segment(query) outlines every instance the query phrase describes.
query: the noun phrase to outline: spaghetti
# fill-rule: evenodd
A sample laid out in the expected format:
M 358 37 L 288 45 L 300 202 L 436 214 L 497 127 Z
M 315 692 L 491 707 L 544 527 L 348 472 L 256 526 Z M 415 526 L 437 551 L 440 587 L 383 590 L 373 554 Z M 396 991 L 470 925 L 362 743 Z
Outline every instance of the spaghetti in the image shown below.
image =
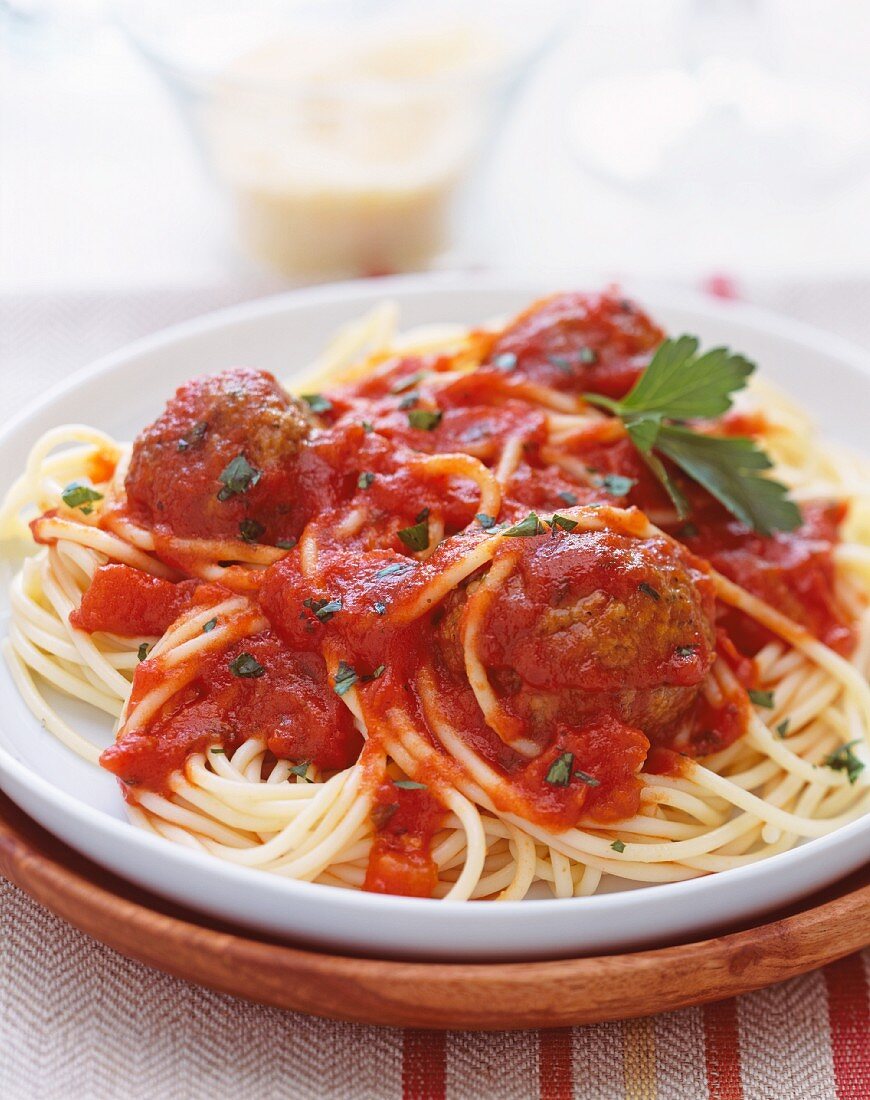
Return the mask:
M 5 658 L 30 709 L 66 747 L 118 775 L 132 822 L 174 842 L 246 866 L 328 885 L 431 897 L 517 899 L 545 888 L 558 897 L 593 894 L 605 882 L 663 883 L 728 870 L 822 835 L 863 814 L 870 803 L 865 763 L 870 732 L 870 503 L 867 464 L 816 441 L 799 409 L 756 382 L 742 407 L 695 419 L 636 411 L 639 381 L 661 370 L 663 334 L 638 307 L 615 296 L 565 294 L 535 304 L 511 323 L 480 330 L 432 329 L 398 337 L 388 306 L 340 334 L 318 367 L 317 392 L 292 399 L 269 374 L 242 369 L 195 380 L 180 389 L 161 416 L 128 447 L 85 425 L 56 429 L 38 441 L 0 516 L 7 538 L 33 536 L 39 547 L 14 579 Z M 763 445 L 800 508 L 793 524 L 755 531 L 706 471 L 666 449 L 667 423 L 673 439 L 696 448 Z M 115 742 L 102 752 L 64 720 L 47 688 L 86 702 L 117 721 Z M 719 357 L 719 373 L 752 369 Z M 661 452 L 643 442 L 651 418 Z M 705 367 L 689 348 L 684 373 Z

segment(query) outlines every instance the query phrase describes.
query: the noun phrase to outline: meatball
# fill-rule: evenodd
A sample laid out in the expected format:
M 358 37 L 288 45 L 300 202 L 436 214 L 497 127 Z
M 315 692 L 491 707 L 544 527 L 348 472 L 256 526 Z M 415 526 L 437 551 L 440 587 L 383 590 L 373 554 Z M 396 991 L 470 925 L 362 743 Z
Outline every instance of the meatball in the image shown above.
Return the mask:
M 245 368 L 237 368 L 192 380 L 177 391 L 161 416 L 135 439 L 126 484 L 129 507 L 140 521 L 180 537 L 233 538 L 270 543 L 297 536 L 301 525 L 300 504 L 295 491 L 297 456 L 314 423 L 303 404 L 289 397 L 270 373 Z
M 574 292 L 554 295 L 537 302 L 517 317 L 498 337 L 489 354 L 488 363 L 502 370 L 509 369 L 511 377 L 523 377 L 550 387 L 575 393 L 594 392 L 617 398 L 624 396 L 632 386 L 664 337 L 663 331 L 635 304 L 613 293 L 589 294 Z
M 607 530 L 565 533 L 503 544 L 501 553 L 520 553 L 515 567 L 488 606 L 478 635 L 477 651 L 503 707 L 523 720 L 531 739 L 543 743 L 556 723 L 579 725 L 595 716 L 611 715 L 641 730 L 652 739 L 670 734 L 691 709 L 714 658 L 714 589 L 700 561 L 663 536 L 642 540 Z M 446 607 L 438 628 L 441 655 L 452 672 L 458 673 L 463 663 L 460 640 L 464 606 L 473 585 L 465 592 L 457 592 Z

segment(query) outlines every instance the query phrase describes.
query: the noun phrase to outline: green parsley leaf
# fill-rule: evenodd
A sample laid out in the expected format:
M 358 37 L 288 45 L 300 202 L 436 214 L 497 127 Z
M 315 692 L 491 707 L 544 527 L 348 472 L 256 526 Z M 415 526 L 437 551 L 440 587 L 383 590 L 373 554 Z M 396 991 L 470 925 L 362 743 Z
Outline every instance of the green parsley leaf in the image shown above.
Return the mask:
M 374 428 L 373 424 L 367 420 L 363 420 L 362 423 L 363 430 L 367 433 L 373 432 Z
M 747 379 L 755 369 L 755 364 L 723 347 L 718 347 L 698 356 L 699 342 L 695 337 L 684 335 L 674 340 L 668 339 L 660 345 L 648 367 L 628 394 L 620 403 L 623 410 L 657 414 L 673 419 L 713 418 L 724 413 L 731 407 L 733 393 L 745 387 Z
M 297 544 L 297 539 L 293 538 L 283 539 L 276 540 L 276 547 L 282 549 L 288 550 L 293 548 Z
M 339 663 L 334 676 L 334 690 L 337 695 L 342 696 L 357 682 L 358 678 L 356 671 L 342 659 Z
M 202 628 L 202 633 L 208 633 L 212 631 L 217 624 L 217 618 L 215 617 L 206 622 Z
M 578 498 L 575 493 L 568 491 L 562 491 L 557 494 L 558 499 L 568 506 L 573 506 L 577 504 Z
M 372 672 L 361 677 L 359 682 L 371 682 L 381 677 L 385 671 L 386 667 L 385 664 L 380 664 Z
M 404 396 L 399 403 L 398 408 L 401 410 L 413 409 L 420 399 L 419 393 L 412 391 Z
M 307 774 L 310 764 L 308 759 L 290 767 L 289 772 L 304 781 L 309 783 L 313 782 L 308 776 Z
M 369 488 L 375 479 L 375 474 L 371 472 L 360 472 L 357 482 L 357 487 L 364 490 Z
M 69 508 L 79 508 L 86 516 L 93 512 L 92 503 L 103 499 L 103 495 L 91 487 L 78 482 L 71 482 L 63 491 L 61 495 L 63 501 Z
M 551 521 L 553 526 L 558 527 L 568 532 L 573 531 L 579 524 L 579 522 L 564 516 L 556 514 L 554 514 Z
M 615 496 L 626 496 L 636 483 L 636 479 L 616 474 L 606 474 L 600 480 L 600 485 L 609 493 Z
M 566 373 L 570 373 L 572 370 L 572 365 L 569 359 L 565 358 L 564 356 L 550 355 L 547 360 L 558 369 Z
M 680 657 L 690 657 L 694 655 L 699 648 L 697 644 L 686 644 L 688 645 L 677 646 L 675 650 L 675 654 Z
M 573 774 L 582 782 L 586 785 L 592 787 L 596 787 L 600 786 L 600 781 L 594 777 L 587 773 L 576 768 Z
M 414 409 L 407 413 L 410 426 L 421 430 L 425 430 L 429 431 L 433 430 L 440 424 L 443 414 L 440 410 L 418 409 Z
M 495 518 L 485 513 L 478 513 L 475 517 L 481 527 L 487 530 L 491 529 L 496 523 Z
M 382 568 L 375 573 L 375 578 L 379 579 L 391 576 L 399 575 L 410 571 L 414 568 L 414 564 L 407 562 L 396 562 Z
M 320 414 L 330 411 L 333 407 L 332 402 L 321 394 L 317 393 L 311 394 L 301 394 L 302 400 L 307 403 L 312 412 Z
M 762 535 L 769 536 L 776 530 L 792 531 L 801 524 L 801 515 L 797 505 L 788 497 L 786 485 L 758 474 L 754 471 L 770 469 L 772 463 L 750 438 L 707 436 L 685 428 L 662 426 L 656 444 L 658 450 L 711 493 L 722 505 L 742 522 Z
M 390 393 L 396 395 L 407 391 L 414 388 L 425 376 L 425 371 L 418 371 L 402 379 L 391 388 Z
M 376 614 L 383 616 L 386 612 L 387 608 L 385 603 L 379 600 L 374 602 L 373 609 Z
M 748 692 L 749 699 L 757 706 L 768 709 L 772 709 L 775 705 L 775 699 L 774 692 L 769 690 L 765 691 L 751 689 Z
M 304 599 L 302 604 L 313 612 L 320 622 L 327 623 L 336 613 L 342 609 L 342 602 L 341 598 L 330 599 L 326 598 L 317 599 L 311 598 Z
M 228 667 L 235 676 L 242 678 L 257 678 L 261 676 L 265 673 L 265 668 L 249 653 L 243 652 L 230 662 Z
M 401 789 L 410 790 L 419 790 L 428 789 L 426 784 L 406 779 L 401 779 L 399 780 L 394 780 L 394 786 Z
M 567 787 L 570 783 L 572 770 L 574 759 L 574 754 L 570 752 L 564 752 L 553 761 L 545 777 L 545 781 L 550 785 L 562 787 Z
M 210 747 L 209 752 L 214 755 L 226 755 L 225 750 L 221 747 Z
M 618 839 L 610 845 L 611 849 L 620 854 L 624 852 L 626 846 L 625 843 Z
M 546 532 L 546 527 L 535 512 L 531 512 L 527 517 L 518 523 L 508 528 L 501 533 L 508 537 L 530 537 L 540 535 Z
M 657 602 L 661 600 L 661 596 L 659 592 L 649 584 L 646 582 L 640 582 L 638 585 L 638 590 Z
M 865 766 L 852 750 L 853 746 L 861 743 L 861 739 L 855 739 L 840 747 L 828 755 L 824 761 L 825 765 L 836 771 L 843 771 L 847 773 L 849 783 L 854 785 Z
M 247 542 L 255 542 L 265 533 L 265 526 L 253 519 L 245 519 L 240 523 L 239 528 L 240 534 L 242 539 Z
M 177 445 L 177 451 L 182 452 L 187 450 L 201 442 L 205 435 L 208 426 L 206 421 L 199 421 L 194 424 L 193 427 L 180 438 Z
M 261 471 L 249 464 L 244 455 L 240 454 L 231 460 L 219 476 L 218 480 L 223 484 L 216 497 L 221 501 L 225 501 L 237 494 L 243 493 L 257 484 L 261 476 Z
M 429 526 L 428 522 L 429 510 L 425 509 L 418 517 L 418 522 L 411 526 L 398 530 L 397 535 L 404 545 L 414 552 L 426 550 L 429 546 Z
M 138 661 L 141 662 L 147 658 L 149 650 L 151 647 L 148 642 L 144 642 L 139 645 L 137 653 Z
M 776 734 L 781 738 L 785 738 L 788 732 L 790 725 L 790 719 L 786 718 L 775 727 Z
M 592 364 L 597 362 L 599 357 L 596 350 L 588 346 L 584 346 L 579 350 L 578 357 L 581 364 Z
M 733 393 L 744 387 L 755 366 L 748 359 L 720 347 L 699 355 L 697 338 L 683 336 L 663 343 L 629 394 L 619 402 L 601 395 L 585 394 L 586 400 L 620 416 L 634 445 L 669 493 L 682 519 L 689 514 L 688 504 L 667 473 L 660 456 L 668 458 L 692 479 L 700 484 L 740 521 L 765 536 L 776 530 L 792 530 L 801 523 L 800 512 L 782 484 L 758 473 L 770 469 L 771 461 L 751 438 L 707 435 L 673 421 L 720 416 L 731 407 Z

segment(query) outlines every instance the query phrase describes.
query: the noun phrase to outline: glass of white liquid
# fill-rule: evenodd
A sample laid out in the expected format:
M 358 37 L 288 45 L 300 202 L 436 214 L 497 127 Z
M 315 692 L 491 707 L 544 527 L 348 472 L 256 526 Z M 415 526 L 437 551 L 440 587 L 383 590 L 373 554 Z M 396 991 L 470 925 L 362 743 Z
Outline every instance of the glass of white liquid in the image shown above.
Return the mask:
M 510 90 L 550 40 L 569 6 L 558 0 L 494 0 L 470 5 L 457 0 L 350 2 L 219 3 L 214 0 L 169 0 L 122 8 L 121 19 L 132 39 L 167 81 L 234 212 L 239 238 L 246 253 L 293 278 L 325 278 L 388 273 L 424 268 L 447 247 L 456 198 Z

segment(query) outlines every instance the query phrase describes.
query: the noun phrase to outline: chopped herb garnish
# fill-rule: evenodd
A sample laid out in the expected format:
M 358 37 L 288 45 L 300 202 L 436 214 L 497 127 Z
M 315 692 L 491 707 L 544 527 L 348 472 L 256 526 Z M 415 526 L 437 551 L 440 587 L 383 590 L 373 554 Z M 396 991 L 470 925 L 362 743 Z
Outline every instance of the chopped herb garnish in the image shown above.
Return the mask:
M 307 403 L 312 412 L 320 414 L 330 411 L 333 407 L 332 402 L 321 394 L 317 393 L 311 394 L 301 394 L 302 400 Z
M 410 426 L 422 430 L 430 431 L 435 429 L 440 423 L 443 415 L 440 410 L 418 409 L 414 409 L 407 413 Z
M 691 657 L 696 653 L 699 647 L 698 644 L 688 644 L 686 645 L 678 646 L 675 650 L 675 654 L 680 657 Z
M 208 633 L 212 631 L 217 624 L 217 618 L 215 617 L 206 622 L 202 628 L 202 633 Z
M 394 780 L 394 786 L 401 789 L 410 790 L 415 790 L 428 789 L 426 784 L 406 779 L 400 779 L 398 780 Z
M 375 578 L 378 579 L 390 576 L 399 575 L 411 570 L 415 567 L 409 562 L 396 562 L 382 568 L 375 573 Z
M 744 388 L 755 364 L 723 347 L 698 355 L 698 339 L 684 335 L 677 339 L 664 341 L 631 391 L 620 402 L 598 394 L 585 394 L 586 399 L 621 418 L 633 443 L 669 495 L 682 519 L 691 512 L 688 501 L 672 480 L 661 458 L 667 458 L 714 497 L 737 519 L 764 536 L 776 530 L 793 530 L 802 522 L 799 510 L 787 494 L 786 486 L 761 474 L 773 465 L 768 457 L 751 438 L 715 436 L 685 426 L 685 420 L 715 418 L 731 409 L 733 392 Z
M 843 771 L 847 773 L 849 783 L 854 785 L 865 766 L 852 750 L 854 746 L 861 743 L 860 739 L 855 739 L 840 747 L 828 755 L 824 761 L 825 765 L 836 771 Z
M 611 849 L 615 851 L 620 854 L 624 852 L 626 846 L 625 843 L 618 839 L 610 845 Z
M 377 831 L 381 831 L 388 823 L 397 811 L 400 805 L 397 802 L 388 804 L 380 804 L 374 807 L 371 811 L 371 819 Z
M 289 768 L 289 773 L 306 782 L 311 783 L 312 781 L 307 774 L 311 762 L 307 760 L 294 765 Z
M 580 362 L 584 364 L 592 364 L 598 362 L 598 353 L 595 349 L 585 346 L 580 349 L 578 357 Z
M 536 513 L 531 512 L 528 516 L 516 524 L 508 528 L 502 532 L 505 536 L 514 537 L 530 537 L 539 535 L 545 533 L 546 528 Z
M 357 487 L 364 490 L 369 488 L 375 479 L 375 474 L 371 472 L 360 472 L 357 482 Z
M 636 483 L 636 479 L 616 474 L 606 474 L 600 480 L 600 486 L 613 496 L 626 496 Z
M 386 612 L 387 608 L 385 603 L 381 601 L 375 601 L 373 605 L 373 609 L 376 614 L 383 616 Z
M 365 419 L 362 423 L 363 430 L 367 433 L 374 431 L 374 427 L 372 423 Z
M 220 747 L 211 747 L 209 750 L 210 753 L 216 755 L 227 755 L 224 749 Z
M 398 408 L 401 410 L 413 409 L 420 399 L 420 395 L 416 392 L 411 392 L 404 396 L 399 403 Z
M 265 669 L 250 653 L 244 652 L 237 656 L 234 660 L 229 663 L 229 669 L 236 676 L 242 678 L 257 678 L 261 676 L 265 673 Z
M 775 729 L 776 734 L 781 738 L 785 738 L 790 726 L 790 718 L 786 718 L 776 726 Z
M 417 521 L 414 525 L 398 530 L 397 535 L 404 545 L 414 552 L 426 550 L 429 546 L 429 527 L 428 522 L 429 510 L 425 509 L 417 516 Z
M 638 585 L 638 590 L 656 601 L 660 601 L 661 597 L 660 593 L 647 582 L 640 582 Z
M 334 676 L 334 692 L 340 696 L 342 696 L 359 680 L 356 671 L 342 659 L 339 663 Z
M 550 363 L 558 369 L 566 373 L 570 373 L 572 369 L 572 365 L 569 359 L 562 356 L 552 355 L 548 357 Z
M 386 667 L 384 664 L 380 664 L 370 673 L 361 677 L 359 682 L 371 682 L 381 677 L 385 671 Z
M 555 514 L 552 518 L 552 525 L 560 528 L 568 532 L 573 531 L 578 525 L 578 521 L 569 518 L 561 515 Z
M 496 523 L 495 518 L 485 513 L 478 513 L 475 517 L 481 527 L 487 530 L 491 529 Z
M 570 752 L 564 752 L 553 761 L 545 777 L 545 781 L 549 784 L 555 786 L 566 787 L 570 784 L 571 775 L 574 759 L 574 754 Z
M 763 708 L 772 709 L 775 704 L 775 699 L 774 692 L 769 690 L 765 691 L 752 689 L 748 691 L 749 698 L 755 705 Z
M 600 786 L 600 781 L 586 772 L 576 769 L 573 774 L 582 782 L 588 786 L 593 787 Z
M 341 598 L 330 599 L 326 598 L 316 599 L 308 598 L 303 601 L 303 606 L 308 607 L 320 622 L 327 623 L 336 613 L 342 609 L 342 602 Z
M 242 539 L 247 542 L 255 542 L 265 533 L 265 526 L 253 519 L 245 519 L 240 523 L 239 528 L 240 534 Z
M 78 482 L 71 482 L 63 491 L 61 495 L 63 501 L 69 508 L 78 508 L 86 515 L 90 515 L 93 511 L 92 503 L 103 499 L 103 495 L 91 487 Z
M 145 660 L 151 647 L 148 642 L 144 642 L 139 645 L 137 652 L 138 660 L 140 662 Z
M 396 383 L 389 391 L 393 394 L 399 394 L 411 389 L 417 385 L 425 376 L 425 371 L 419 371 L 407 376 Z
M 508 352 L 498 355 L 493 361 L 493 365 L 498 369 L 505 372 L 513 371 L 517 365 L 517 356 L 513 353 Z
M 177 445 L 177 451 L 182 452 L 200 443 L 204 437 L 208 426 L 206 421 L 199 421 L 193 425 L 193 427 L 180 438 Z
M 276 547 L 282 549 L 288 550 L 293 548 L 297 544 L 297 539 L 293 538 L 283 539 L 276 540 Z
M 558 499 L 568 506 L 572 506 L 577 505 L 578 499 L 575 493 L 568 491 L 562 491 L 557 494 Z
M 261 471 L 249 464 L 244 455 L 239 454 L 229 462 L 218 478 L 223 486 L 217 495 L 219 500 L 225 501 L 237 494 L 243 493 L 257 484 L 261 476 Z

